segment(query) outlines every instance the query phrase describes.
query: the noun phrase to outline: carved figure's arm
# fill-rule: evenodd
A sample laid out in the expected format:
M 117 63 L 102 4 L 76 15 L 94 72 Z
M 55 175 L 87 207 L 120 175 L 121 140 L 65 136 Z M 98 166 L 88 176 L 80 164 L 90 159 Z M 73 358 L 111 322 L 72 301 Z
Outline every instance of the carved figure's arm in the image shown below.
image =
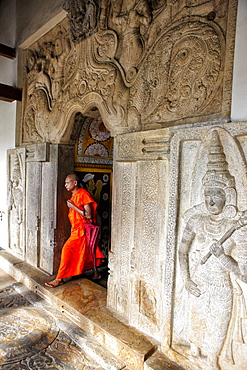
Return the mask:
M 191 279 L 190 275 L 189 258 L 189 252 L 191 245 L 192 242 L 195 236 L 195 234 L 190 228 L 188 224 L 187 224 L 184 230 L 181 242 L 179 248 L 179 260 L 181 272 L 182 277 L 185 283 L 185 287 L 187 291 L 191 294 L 196 295 L 194 296 L 199 297 L 201 293 L 200 290 L 197 285 Z
M 231 272 L 232 272 L 239 277 L 241 274 L 239 266 L 236 260 L 229 255 L 225 254 L 223 247 L 216 242 L 210 247 L 210 251 L 214 256 L 218 258 L 219 262 L 225 267 L 225 269 Z

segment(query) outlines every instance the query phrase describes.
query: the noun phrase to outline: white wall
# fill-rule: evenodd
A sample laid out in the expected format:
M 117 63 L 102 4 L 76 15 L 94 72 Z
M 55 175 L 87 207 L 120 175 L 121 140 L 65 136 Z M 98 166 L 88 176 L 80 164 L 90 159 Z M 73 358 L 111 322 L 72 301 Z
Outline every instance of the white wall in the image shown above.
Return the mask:
M 247 121 L 247 0 L 239 0 L 237 17 L 236 38 L 235 49 L 234 68 L 233 81 L 232 104 L 231 117 L 232 121 Z
M 5 249 L 8 244 L 8 239 L 7 212 L 7 180 L 7 163 L 7 149 L 14 148 L 15 140 L 15 121 L 16 103 L 7 103 L 0 100 L 0 171 L 1 175 L 0 188 L 0 211 L 4 212 L 2 218 L 2 222 L 0 219 L 0 247 Z M 0 64 L 0 71 L 1 69 L 1 62 Z
M 2 217 L 2 222 L 0 219 L 0 248 L 6 248 L 8 241 L 7 210 L 7 150 L 15 147 L 15 128 L 16 106 L 16 102 L 8 102 L 0 101 L 0 171 L 1 175 L 0 188 L 0 211 L 5 212 Z M 0 43 L 4 44 L 11 47 L 15 48 L 15 0 L 4 0 L 0 2 Z M 0 83 L 7 84 L 7 85 L 16 86 L 17 70 L 17 59 L 13 60 L 0 56 Z
M 16 23 L 16 31 L 18 39 L 18 46 L 24 44 L 25 47 L 30 45 L 29 39 L 37 32 L 39 37 L 46 32 L 63 18 L 66 14 L 62 7 L 65 1 L 66 0 L 17 0 L 16 5 L 16 12 L 17 16 Z M 32 42 L 35 40 L 31 40 Z

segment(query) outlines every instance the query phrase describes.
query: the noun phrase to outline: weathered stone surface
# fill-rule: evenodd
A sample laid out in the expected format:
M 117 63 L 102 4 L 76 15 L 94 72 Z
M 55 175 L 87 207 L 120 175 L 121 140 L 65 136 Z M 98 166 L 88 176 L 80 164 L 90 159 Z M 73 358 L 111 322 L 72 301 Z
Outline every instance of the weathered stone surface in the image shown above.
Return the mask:
M 66 284 L 54 289 L 49 289 L 44 286 L 44 282 L 50 279 L 45 274 L 25 263 L 13 265 L 11 261 L 11 256 L 6 252 L 0 250 L 0 261 L 16 280 L 26 285 L 31 290 L 39 295 L 38 299 L 27 291 L 27 288 L 20 287 L 16 287 L 17 291 L 24 295 L 27 299 L 39 309 L 46 309 L 50 316 L 55 316 L 58 326 L 66 332 L 71 330 L 66 319 L 67 318 L 78 326 L 78 329 L 73 328 L 72 338 L 76 343 L 89 351 L 94 349 L 97 354 L 97 346 L 100 346 L 98 356 L 102 356 L 102 361 L 108 362 L 111 366 L 109 369 L 115 369 L 129 368 L 135 370 L 142 370 L 147 357 L 156 350 L 157 342 L 151 340 L 141 333 L 130 327 L 124 324 L 112 315 L 106 308 L 106 290 L 92 282 L 86 279 L 79 279 L 70 281 Z M 60 314 L 52 311 L 60 310 Z M 101 355 L 105 348 L 106 353 Z M 111 353 L 113 359 L 109 358 Z M 84 336 L 87 335 L 86 342 Z
M 1 291 L 0 292 L 1 341 L 0 348 L 1 351 L 0 362 L 1 369 L 11 369 L 15 368 L 28 369 L 52 367 L 54 369 L 66 369 L 70 370 L 79 369 L 94 369 L 101 370 L 105 369 L 114 370 L 121 370 L 125 365 L 70 321 L 65 319 L 63 315 L 52 306 L 42 300 L 28 289 L 0 270 Z
M 239 146 L 239 136 L 246 137 L 246 126 L 227 125 L 198 130 L 191 130 L 184 136 L 176 135 L 179 143 L 181 161 L 187 161 L 182 166 L 177 180 L 179 197 L 177 218 L 178 234 L 176 248 L 179 254 L 179 258 L 176 263 L 176 286 L 174 298 L 173 317 L 173 348 L 187 357 L 197 366 L 204 368 L 218 368 L 227 369 L 235 367 L 242 370 L 246 367 L 247 359 L 244 353 L 245 343 L 244 334 L 245 330 L 245 320 L 240 319 L 246 316 L 245 304 L 246 284 L 246 177 L 244 168 L 246 162 L 244 141 Z M 239 343 L 242 343 L 240 352 Z M 241 325 L 237 324 L 241 320 Z
M 25 237 L 26 233 L 25 218 L 26 188 L 26 182 L 25 184 L 26 175 L 25 160 L 26 150 L 23 148 L 16 149 L 8 150 L 8 165 L 7 169 L 8 179 L 8 214 L 9 236 L 9 248 L 13 254 L 21 258 L 25 258 Z
M 73 156 L 72 158 L 73 147 L 66 145 L 53 145 L 45 143 L 43 144 L 32 144 L 23 149 L 10 150 L 8 154 L 9 208 L 9 228 L 10 242 L 9 249 L 17 256 L 27 261 L 34 266 L 38 267 L 51 274 L 57 269 L 61 249 L 69 234 L 69 224 L 67 220 L 67 208 L 64 201 L 69 196 L 64 188 L 64 179 L 68 173 L 73 173 Z
M 142 368 L 146 354 L 153 350 L 153 340 L 174 361 L 189 369 L 245 369 L 247 365 L 246 346 L 246 232 L 244 228 L 234 229 L 244 218 L 247 207 L 246 186 L 247 124 L 229 123 L 230 117 L 233 53 L 237 1 L 233 0 L 223 1 L 119 1 L 111 2 L 103 0 L 96 12 L 90 11 L 91 23 L 83 23 L 87 18 L 77 10 L 75 15 L 71 13 L 72 1 L 67 1 L 70 21 L 70 30 L 66 19 L 43 36 L 26 51 L 23 107 L 20 143 L 23 147 L 23 187 L 23 214 L 28 207 L 28 212 L 21 228 L 14 212 L 17 203 L 10 208 L 11 222 L 16 229 L 18 242 L 12 242 L 12 251 L 32 264 L 52 274 L 58 266 L 60 250 L 65 239 L 65 214 L 63 184 L 66 173 L 73 169 L 73 147 L 79 130 L 86 118 L 101 116 L 105 125 L 115 137 L 114 150 L 112 243 L 109 258 L 110 277 L 108 282 L 107 305 L 118 318 L 152 338 L 151 343 L 142 338 L 142 344 L 132 331 L 104 311 L 97 317 L 89 316 L 95 312 L 92 302 L 105 303 L 106 294 L 88 283 L 82 286 L 77 282 L 70 282 L 69 288 L 59 286 L 52 297 L 69 318 L 75 318 L 75 308 L 71 307 L 72 300 L 78 312 L 77 322 L 125 360 L 129 367 L 137 369 Z M 9 176 L 14 191 L 13 175 L 18 166 L 12 155 Z M 47 289 L 39 288 L 39 294 L 49 300 L 50 294 Z M 27 253 L 20 246 L 22 227 Z M 200 261 L 208 255 L 206 263 Z M 33 187 L 32 178 L 37 179 Z M 48 203 L 52 197 L 54 204 Z
M 67 1 L 65 6 L 68 12 L 68 17 L 29 48 L 26 54 L 25 93 L 21 142 L 25 143 L 46 141 L 57 142 L 69 142 L 72 128 L 71 119 L 78 111 L 87 116 L 93 115 L 93 108 L 97 107 L 107 128 L 114 134 L 135 130 L 168 126 L 175 123 L 194 122 L 230 117 L 230 100 L 236 9 L 236 0 L 197 2 L 156 2 L 147 0 L 124 2 L 113 2 L 102 1 L 100 6 L 96 0 L 91 0 L 86 6 L 84 1 L 76 3 Z
M 246 124 L 228 124 L 178 128 L 120 135 L 116 141 L 118 149 L 116 153 L 114 168 L 116 191 L 113 198 L 114 222 L 117 227 L 112 236 L 113 240 L 109 264 L 110 270 L 107 301 L 109 307 L 123 316 L 125 320 L 161 342 L 163 350 L 175 361 L 189 368 L 234 368 L 244 369 L 246 365 L 245 346 L 245 336 L 246 258 L 246 211 L 247 207 L 246 190 L 246 140 L 247 128 Z M 140 153 L 135 147 L 136 143 L 153 135 L 168 143 L 159 154 Z M 204 266 L 200 261 L 211 249 L 210 256 Z M 132 150 L 122 149 L 121 143 L 131 143 Z M 196 280 L 195 295 L 189 279 L 193 280 L 193 275 Z M 216 241 L 220 241 L 218 245 L 209 248 Z M 150 162 L 146 159 L 148 155 L 152 156 Z M 160 156 L 159 160 L 154 160 L 155 155 Z M 216 199 L 221 205 L 215 206 Z M 126 282 L 128 274 L 131 278 Z M 202 291 L 196 291 L 200 286 Z
M 144 370 L 184 370 L 184 368 L 178 365 L 174 362 L 173 361 L 169 361 L 169 359 L 160 352 L 156 351 L 145 363 L 144 366 Z

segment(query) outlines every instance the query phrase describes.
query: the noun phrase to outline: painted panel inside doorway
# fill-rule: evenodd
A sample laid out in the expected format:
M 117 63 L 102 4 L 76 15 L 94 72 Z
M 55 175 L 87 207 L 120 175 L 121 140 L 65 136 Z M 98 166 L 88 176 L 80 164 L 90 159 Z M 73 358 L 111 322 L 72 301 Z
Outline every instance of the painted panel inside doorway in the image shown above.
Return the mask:
M 107 260 L 108 257 L 108 252 L 110 248 L 110 236 L 111 214 L 111 185 L 112 163 L 112 157 L 113 139 L 110 133 L 104 125 L 101 116 L 94 118 L 88 117 L 84 117 L 81 113 L 77 113 L 75 119 L 77 120 L 81 120 L 81 129 L 75 147 L 75 171 L 79 177 L 81 187 L 85 188 L 92 196 L 98 205 L 97 216 L 101 232 L 101 249 Z

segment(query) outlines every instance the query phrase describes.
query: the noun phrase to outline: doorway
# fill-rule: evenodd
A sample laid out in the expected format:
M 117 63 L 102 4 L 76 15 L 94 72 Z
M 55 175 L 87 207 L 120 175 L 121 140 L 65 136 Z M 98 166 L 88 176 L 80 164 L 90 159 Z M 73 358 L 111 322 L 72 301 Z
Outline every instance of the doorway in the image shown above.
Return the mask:
M 93 117 L 85 117 L 79 111 L 75 117 L 75 126 L 79 127 L 79 133 L 75 142 L 75 149 L 74 172 L 78 175 L 80 182 L 80 186 L 89 192 L 98 205 L 97 212 L 97 220 L 100 227 L 100 248 L 105 257 L 102 261 L 101 265 L 98 269 L 101 275 L 101 279 L 97 282 L 102 286 L 107 287 L 108 269 L 108 255 L 111 244 L 111 195 L 112 179 L 113 157 L 113 139 L 110 133 L 105 126 L 100 115 Z

